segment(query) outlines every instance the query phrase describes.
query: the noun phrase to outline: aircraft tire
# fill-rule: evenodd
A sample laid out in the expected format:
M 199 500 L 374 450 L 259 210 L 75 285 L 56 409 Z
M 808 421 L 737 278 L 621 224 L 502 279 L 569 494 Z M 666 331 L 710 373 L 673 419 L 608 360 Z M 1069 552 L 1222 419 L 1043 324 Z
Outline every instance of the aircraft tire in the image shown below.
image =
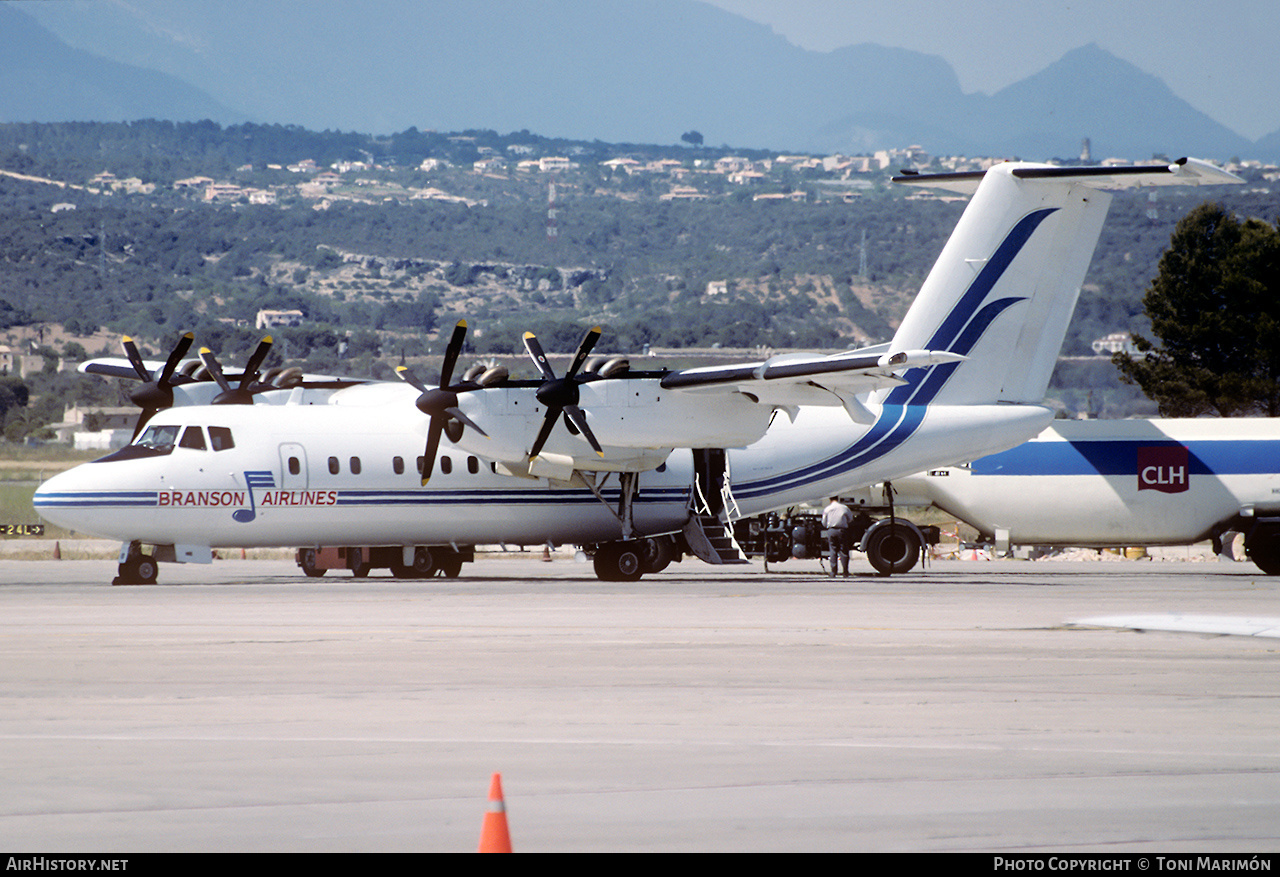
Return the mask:
M 313 549 L 302 549 L 299 556 L 299 565 L 304 573 L 308 577 L 322 577 L 325 573 L 327 569 L 316 567 L 316 551 Z
M 463 560 L 443 560 L 440 565 L 440 570 L 443 576 L 447 578 L 458 578 L 463 566 Z
M 1263 525 L 1254 530 L 1246 540 L 1246 551 L 1251 561 L 1267 575 L 1280 575 L 1280 528 Z
M 664 536 L 647 538 L 640 540 L 642 570 L 643 574 L 649 574 L 661 572 L 674 560 L 677 550 L 673 538 Z
M 413 576 L 420 578 L 427 578 L 435 575 L 439 569 L 439 565 L 434 554 L 430 548 L 420 546 L 415 549 L 412 564 L 410 568 Z
M 152 557 L 138 554 L 131 557 L 123 563 L 119 564 L 117 582 L 121 584 L 155 584 L 158 577 L 158 565 Z
M 602 581 L 638 581 L 644 572 L 643 550 L 638 539 L 632 541 L 605 543 L 597 549 L 593 562 L 594 569 L 598 579 Z
M 883 526 L 873 531 L 868 540 L 865 550 L 868 560 L 880 575 L 900 574 L 910 571 L 915 565 L 921 552 L 921 544 L 914 528 L 906 525 Z

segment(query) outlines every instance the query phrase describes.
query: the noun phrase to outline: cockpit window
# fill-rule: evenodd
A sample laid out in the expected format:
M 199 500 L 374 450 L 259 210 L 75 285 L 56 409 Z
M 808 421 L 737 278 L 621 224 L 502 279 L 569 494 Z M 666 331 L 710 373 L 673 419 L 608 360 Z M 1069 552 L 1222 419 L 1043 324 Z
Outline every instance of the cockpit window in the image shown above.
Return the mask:
M 179 447 L 188 449 L 199 450 L 207 450 L 203 432 L 199 426 L 188 426 L 184 431 L 181 439 L 179 443 Z
M 235 446 L 230 428 L 211 426 L 208 429 L 211 446 L 214 451 L 219 451 L 231 449 Z
M 177 426 L 163 426 L 151 425 L 131 444 L 95 461 L 100 463 L 152 458 L 168 455 L 173 451 L 181 428 Z
M 171 451 L 177 441 L 179 426 L 167 426 L 153 425 L 147 427 L 141 436 L 133 444 L 150 450 L 166 452 Z

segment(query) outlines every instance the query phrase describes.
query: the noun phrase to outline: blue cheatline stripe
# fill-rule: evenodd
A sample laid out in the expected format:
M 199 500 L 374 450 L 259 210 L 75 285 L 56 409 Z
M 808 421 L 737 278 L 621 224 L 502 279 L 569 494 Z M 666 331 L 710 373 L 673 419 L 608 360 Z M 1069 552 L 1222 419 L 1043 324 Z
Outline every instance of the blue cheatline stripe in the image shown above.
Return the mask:
M 587 489 L 547 490 L 530 489 L 510 490 L 477 488 L 465 490 L 339 490 L 337 505 L 357 507 L 394 505 L 409 506 L 454 505 L 460 504 L 555 505 L 573 504 L 590 505 L 598 502 L 595 496 Z M 131 507 L 156 507 L 159 499 L 156 492 L 85 492 L 37 495 L 33 504 L 37 508 L 72 507 L 105 509 Z M 685 501 L 689 488 L 685 487 L 641 488 L 634 501 L 641 504 L 659 504 Z M 602 495 L 608 502 L 616 502 L 621 498 L 618 488 L 602 489 Z M 183 509 L 229 508 L 225 506 L 178 506 Z
M 903 443 L 919 428 L 927 409 L 960 363 L 948 363 L 908 372 L 907 383 L 894 388 L 887 396 L 880 415 L 870 429 L 849 447 L 822 461 L 786 473 L 736 485 L 733 492 L 740 498 L 751 498 L 786 489 L 793 489 L 850 471 L 882 457 Z M 1032 212 L 1018 221 L 929 340 L 928 349 L 945 350 L 967 355 L 996 318 L 1008 308 L 1025 298 L 1007 297 L 991 302 L 974 312 L 991 291 L 1041 223 L 1059 208 L 1044 208 Z
M 591 492 L 583 489 L 561 490 L 508 490 L 479 488 L 464 490 L 378 490 L 339 491 L 337 506 L 383 506 L 387 505 L 422 506 L 469 504 L 516 505 L 556 505 L 571 504 L 590 505 L 599 502 Z M 639 504 L 658 504 L 685 501 L 689 488 L 642 489 L 633 500 Z M 601 491 L 606 501 L 615 502 L 620 499 L 620 491 L 615 488 Z
M 1183 447 L 1188 448 L 1188 464 L 1191 474 L 1214 475 L 1245 475 L 1280 474 L 1280 440 L 1206 440 L 1188 441 L 1127 439 L 1123 440 L 1029 442 L 1007 451 L 985 457 L 973 462 L 970 470 L 977 476 L 1065 476 L 1070 475 L 1137 476 L 1137 452 L 1138 448 Z
M 74 507 L 120 507 L 155 506 L 158 501 L 158 494 L 154 491 L 110 491 L 100 492 L 83 491 L 62 493 L 36 493 L 33 498 L 33 508 Z

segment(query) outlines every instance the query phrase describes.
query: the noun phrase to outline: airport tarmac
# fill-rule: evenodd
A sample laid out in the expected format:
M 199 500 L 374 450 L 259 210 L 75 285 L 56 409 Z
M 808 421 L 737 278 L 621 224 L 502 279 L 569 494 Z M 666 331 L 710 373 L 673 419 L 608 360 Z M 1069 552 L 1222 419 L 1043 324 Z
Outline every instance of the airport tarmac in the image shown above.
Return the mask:
M 1268 852 L 1280 849 L 1280 640 L 1074 627 L 1073 619 L 1129 612 L 1279 616 L 1278 585 L 1247 563 L 942 562 L 904 576 L 827 579 L 812 562 L 716 569 L 691 560 L 634 584 L 598 583 L 587 564 L 486 558 L 453 580 L 306 578 L 288 561 L 220 561 L 211 566 L 163 566 L 156 587 L 110 587 L 111 561 L 0 561 L 0 836 L 9 850 L 37 852 L 258 851 L 473 851 L 477 846 L 491 773 L 501 772 L 515 851 L 657 851 Z

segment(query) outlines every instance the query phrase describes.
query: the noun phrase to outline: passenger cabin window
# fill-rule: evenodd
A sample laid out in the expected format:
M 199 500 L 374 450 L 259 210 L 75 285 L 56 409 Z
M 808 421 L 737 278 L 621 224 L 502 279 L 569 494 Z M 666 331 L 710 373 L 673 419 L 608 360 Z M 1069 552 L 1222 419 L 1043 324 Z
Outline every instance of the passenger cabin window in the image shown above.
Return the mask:
M 349 461 L 349 466 L 351 474 L 358 475 L 361 473 L 361 462 L 359 457 L 352 456 Z
M 479 461 L 477 457 L 473 456 L 468 456 L 467 463 L 468 472 L 473 475 L 479 473 Z
M 221 451 L 230 449 L 235 447 L 230 428 L 211 426 L 208 429 L 211 446 L 214 451 Z
M 440 472 L 445 475 L 451 474 L 452 468 L 452 462 L 451 457 L 444 455 L 439 458 Z
M 416 462 L 416 466 L 418 474 L 420 475 L 423 473 L 425 464 L 425 456 L 418 456 Z
M 179 447 L 189 449 L 205 451 L 207 447 L 202 429 L 198 426 L 188 426 L 184 431 L 181 439 L 179 443 Z
M 393 472 L 398 475 L 403 474 L 405 470 L 404 458 L 395 455 L 392 462 L 393 466 Z
M 335 475 L 340 474 L 340 464 L 338 459 L 335 455 L 328 458 L 328 470 L 330 474 Z

